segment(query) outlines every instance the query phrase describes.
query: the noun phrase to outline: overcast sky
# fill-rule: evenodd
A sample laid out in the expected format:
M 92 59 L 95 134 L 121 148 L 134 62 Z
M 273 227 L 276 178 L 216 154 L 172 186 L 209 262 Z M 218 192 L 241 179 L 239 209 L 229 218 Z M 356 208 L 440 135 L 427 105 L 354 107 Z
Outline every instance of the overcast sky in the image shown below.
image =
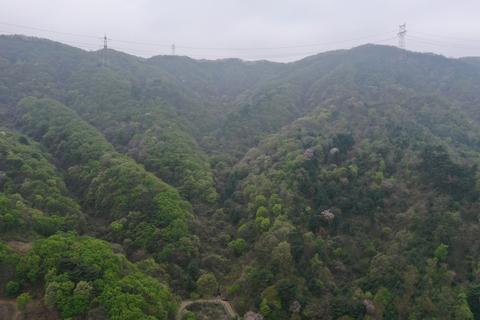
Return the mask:
M 340 48 L 347 48 L 366 43 L 398 45 L 396 34 L 400 23 L 407 23 L 407 49 L 440 53 L 449 56 L 480 56 L 480 0 L 472 0 L 269 0 L 129 0 L 0 0 L 0 34 L 24 34 L 48 38 L 90 50 L 98 50 L 102 45 L 101 37 L 106 33 L 110 39 L 109 46 L 118 50 L 147 57 L 159 54 L 171 54 L 171 44 L 176 44 L 176 54 L 211 59 L 226 57 L 236 57 L 249 60 L 264 59 L 279 61 L 296 60 L 315 53 Z

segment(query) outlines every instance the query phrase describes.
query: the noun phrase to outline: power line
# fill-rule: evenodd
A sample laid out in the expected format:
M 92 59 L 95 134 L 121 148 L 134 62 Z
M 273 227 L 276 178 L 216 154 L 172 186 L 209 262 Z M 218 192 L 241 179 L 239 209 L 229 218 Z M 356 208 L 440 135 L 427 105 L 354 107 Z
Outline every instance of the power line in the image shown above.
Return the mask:
M 415 31 L 415 33 L 426 36 L 437 38 L 451 39 L 452 40 L 470 42 L 477 42 L 480 40 L 476 39 L 478 40 L 464 38 L 454 37 L 447 35 L 441 35 L 429 33 L 427 33 L 419 31 Z
M 246 59 L 260 60 L 265 59 L 287 59 L 311 55 L 319 53 L 318 49 L 317 51 L 307 51 L 287 53 L 270 54 L 254 53 L 254 52 L 243 54 L 241 58 Z M 159 51 L 152 49 L 143 49 L 128 47 L 113 45 L 114 49 L 141 55 L 153 55 L 151 56 L 159 55 Z M 187 52 L 183 55 L 195 58 L 211 59 L 222 58 L 230 58 L 230 56 L 219 54 L 210 53 L 202 54 L 197 54 Z M 100 42 L 96 43 L 91 43 L 66 40 L 66 41 L 59 42 L 64 44 L 88 46 L 89 50 L 97 50 L 101 49 Z M 378 44 L 393 40 L 396 37 L 390 37 L 372 41 L 370 43 L 378 43 Z M 328 42 L 323 43 L 323 45 L 338 43 L 342 43 L 354 41 L 355 40 L 340 40 L 342 41 Z M 102 58 L 102 64 L 105 64 L 104 56 L 105 50 L 101 50 Z M 111 39 L 107 37 L 107 47 L 111 47 Z M 100 38 L 103 42 L 105 49 L 105 36 Z M 290 49 L 299 49 L 295 45 Z M 366 37 L 361 38 L 354 39 L 358 41 Z
M 473 42 L 465 43 L 461 43 L 449 41 L 434 39 L 430 39 L 422 37 L 416 36 L 416 32 L 414 34 L 409 36 L 409 39 L 411 39 L 418 42 L 422 42 L 430 44 L 435 45 L 446 47 L 452 47 L 452 46 L 465 48 L 466 49 L 476 49 L 480 48 L 480 43 L 479 41 L 472 43 Z
M 266 47 L 207 47 L 176 44 L 175 48 L 185 49 L 187 51 L 217 50 L 240 51 L 278 50 L 290 49 L 311 48 L 345 43 L 369 39 L 382 35 L 390 34 L 394 30 L 367 36 L 349 39 L 306 44 L 286 45 Z M 87 34 L 73 33 L 27 25 L 6 22 L 0 21 L 0 25 L 22 28 L 63 35 L 96 39 L 104 39 L 101 37 Z M 164 48 L 167 50 L 172 48 L 172 44 L 135 41 L 113 38 L 115 39 L 108 39 L 117 43 L 122 43 L 159 48 Z M 444 35 L 439 35 L 417 31 L 412 34 L 418 34 L 441 39 L 421 39 L 434 42 L 437 41 L 445 41 L 443 39 L 447 39 L 464 42 L 468 42 L 470 47 L 472 42 L 479 42 L 475 40 Z M 406 24 L 401 25 L 397 34 L 399 41 L 399 46 L 404 48 L 406 39 Z M 86 44 L 70 40 L 64 41 L 61 42 L 76 43 L 84 45 Z M 87 44 L 91 46 L 93 44 Z M 130 47 L 128 50 L 132 50 Z
M 317 54 L 321 52 L 318 50 L 316 51 L 306 51 L 286 53 L 273 53 L 266 54 L 258 53 L 248 53 L 242 56 L 243 59 L 251 59 L 255 60 L 270 59 L 288 59 L 298 57 L 302 57 Z M 220 54 L 208 53 L 204 54 L 186 53 L 183 55 L 194 58 L 212 59 L 217 58 L 233 58 L 232 56 L 228 56 Z M 128 48 L 118 47 L 114 46 L 117 49 L 144 54 L 157 54 L 159 53 L 151 50 L 132 49 Z M 369 43 L 376 44 L 382 44 L 393 41 L 397 37 L 390 37 L 388 38 L 384 38 L 374 41 Z
M 258 53 L 251 51 L 253 52 L 243 53 L 247 55 L 248 58 L 271 58 L 297 56 L 315 54 L 320 51 L 313 51 L 288 53 L 272 54 L 270 53 L 266 54 Z M 111 46 L 111 42 L 108 42 L 108 47 L 112 47 L 113 49 L 122 50 L 129 52 L 133 52 L 143 54 L 158 55 L 160 51 L 152 49 L 143 49 L 115 45 Z M 82 42 L 67 40 L 63 41 L 62 39 L 61 43 L 72 45 L 78 45 L 87 46 L 91 49 L 97 50 L 101 48 L 100 43 L 92 43 Z M 186 51 L 185 55 L 196 57 L 206 57 L 204 56 L 219 58 L 226 58 L 226 55 L 209 53 L 203 54 L 198 53 L 198 54 L 187 52 Z M 370 42 L 373 43 L 382 43 L 396 38 L 391 38 L 382 39 Z M 327 42 L 322 45 L 332 44 L 335 42 Z M 343 43 L 348 41 L 338 41 L 337 43 Z M 105 44 L 104 40 L 105 39 L 101 38 L 104 44 Z M 291 49 L 300 49 L 298 48 L 294 47 Z M 112 40 L 109 37 L 108 40 Z
M 389 34 L 393 31 L 384 32 L 358 38 L 339 40 L 320 43 L 316 43 L 292 45 L 288 45 L 265 47 L 204 47 L 185 45 L 176 45 L 176 48 L 195 50 L 266 50 L 272 50 L 285 49 L 302 48 L 315 47 L 327 45 L 337 44 L 368 39 L 375 38 L 375 37 Z M 81 34 L 71 33 L 29 26 L 9 23 L 4 22 L 0 22 L 0 24 L 23 28 L 66 35 L 93 38 L 98 39 L 103 37 Z M 112 41 L 133 44 L 158 47 L 171 47 L 171 44 L 167 44 L 147 42 L 132 41 L 128 40 L 113 38 Z
M 57 42 L 63 43 L 74 46 L 78 45 L 89 50 L 96 50 L 101 49 L 101 42 L 98 40 L 103 40 L 103 57 L 106 53 L 106 47 L 112 47 L 115 49 L 141 55 L 177 54 L 176 49 L 182 49 L 182 54 L 187 56 L 203 58 L 227 58 L 227 56 L 241 56 L 241 58 L 249 60 L 256 59 L 287 59 L 292 57 L 305 56 L 318 53 L 322 49 L 328 49 L 328 46 L 343 44 L 356 45 L 359 41 L 372 40 L 367 42 L 374 43 L 381 43 L 398 38 L 399 43 L 399 47 L 405 47 L 406 35 L 406 24 L 401 25 L 394 38 L 390 37 L 379 40 L 374 39 L 380 36 L 395 34 L 393 30 L 361 37 L 339 40 L 305 44 L 299 44 L 263 47 L 222 47 L 196 46 L 135 41 L 113 38 L 114 39 L 84 34 L 73 33 L 24 25 L 5 22 L 0 21 L 0 25 L 35 30 L 43 32 L 73 37 L 81 37 L 86 38 L 95 39 L 99 42 L 93 43 L 84 41 L 66 40 L 57 40 Z M 420 35 L 426 33 L 416 31 L 412 32 L 409 30 L 409 39 L 416 43 L 420 43 L 442 47 L 461 46 L 471 48 L 478 48 L 477 43 L 480 45 L 478 41 L 470 40 L 438 35 L 428 34 L 430 38 L 425 38 Z M 266 53 L 271 50 L 275 50 L 281 52 L 277 54 Z M 438 39 L 431 38 L 449 38 L 455 40 L 456 43 L 452 43 L 452 40 Z M 123 43 L 128 46 L 117 45 Z M 223 51 L 230 51 L 222 54 Z M 467 43 L 457 43 L 462 41 Z
M 271 50 L 286 49 L 301 48 L 316 47 L 328 45 L 338 44 L 369 39 L 379 36 L 383 36 L 392 33 L 390 32 L 381 32 L 383 33 L 378 33 L 374 35 L 366 36 L 357 38 L 340 40 L 325 42 L 321 43 L 307 44 L 294 45 L 284 46 L 260 47 L 200 47 L 184 46 L 180 45 L 179 48 L 189 49 L 206 50 L 233 50 L 231 51 L 240 50 Z
M 52 30 L 50 29 L 39 28 L 30 26 L 15 24 L 3 22 L 0 22 L 0 24 L 8 26 L 11 26 L 21 28 L 36 30 L 46 32 L 61 34 L 66 35 L 81 37 L 85 37 L 98 39 L 101 38 L 97 36 L 80 34 L 65 32 Z

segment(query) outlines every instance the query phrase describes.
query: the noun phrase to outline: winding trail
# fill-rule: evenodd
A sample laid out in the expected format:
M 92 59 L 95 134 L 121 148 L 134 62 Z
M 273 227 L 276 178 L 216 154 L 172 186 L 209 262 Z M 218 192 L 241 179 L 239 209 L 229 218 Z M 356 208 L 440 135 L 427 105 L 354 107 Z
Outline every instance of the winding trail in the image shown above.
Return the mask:
M 226 301 L 219 298 L 215 298 L 211 299 L 206 299 L 186 300 L 182 301 L 179 308 L 176 316 L 176 320 L 181 320 L 182 317 L 187 307 L 193 304 L 199 303 L 200 304 L 218 304 L 222 305 L 225 310 L 225 311 L 229 316 L 231 319 L 235 319 L 239 316 L 238 315 L 235 311 L 230 303 Z

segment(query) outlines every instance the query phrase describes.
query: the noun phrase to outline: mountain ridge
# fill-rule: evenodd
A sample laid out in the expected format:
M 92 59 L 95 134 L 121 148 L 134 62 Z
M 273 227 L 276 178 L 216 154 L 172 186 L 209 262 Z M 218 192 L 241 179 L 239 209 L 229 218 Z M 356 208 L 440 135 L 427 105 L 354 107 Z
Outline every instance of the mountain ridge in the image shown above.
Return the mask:
M 330 51 L 288 63 L 228 59 L 209 61 L 174 56 L 138 57 L 108 49 L 103 63 L 102 51 L 88 52 L 50 41 L 13 36 L 0 36 L 0 116 L 0 196 L 0 221 L 16 227 L 0 232 L 1 297 L 27 295 L 35 301 L 30 308 L 51 311 L 51 317 L 171 319 L 180 299 L 192 300 L 220 295 L 227 297 L 240 314 L 258 314 L 267 319 L 480 319 L 479 234 L 480 160 L 480 69 L 475 67 L 478 58 L 455 59 L 369 44 L 346 50 Z M 33 241 L 32 249 L 22 256 L 8 249 L 9 240 Z M 95 265 L 96 251 L 107 263 Z

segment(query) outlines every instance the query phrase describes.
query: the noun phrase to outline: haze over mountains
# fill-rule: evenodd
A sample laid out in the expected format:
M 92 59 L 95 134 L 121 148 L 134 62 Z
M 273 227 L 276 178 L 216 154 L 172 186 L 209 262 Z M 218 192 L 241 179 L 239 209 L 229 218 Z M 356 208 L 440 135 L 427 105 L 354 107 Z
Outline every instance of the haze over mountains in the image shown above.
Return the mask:
M 480 57 L 452 59 L 437 55 L 411 52 L 388 46 L 370 45 L 318 54 L 292 63 L 246 62 L 235 59 L 209 61 L 177 56 L 158 56 L 146 59 L 111 50 L 89 52 L 47 40 L 20 36 L 0 36 L 0 282 L 2 302 L 16 296 L 25 319 L 174 319 L 180 300 L 221 295 L 229 300 L 241 316 L 251 311 L 266 319 L 480 319 L 479 181 L 480 141 Z

